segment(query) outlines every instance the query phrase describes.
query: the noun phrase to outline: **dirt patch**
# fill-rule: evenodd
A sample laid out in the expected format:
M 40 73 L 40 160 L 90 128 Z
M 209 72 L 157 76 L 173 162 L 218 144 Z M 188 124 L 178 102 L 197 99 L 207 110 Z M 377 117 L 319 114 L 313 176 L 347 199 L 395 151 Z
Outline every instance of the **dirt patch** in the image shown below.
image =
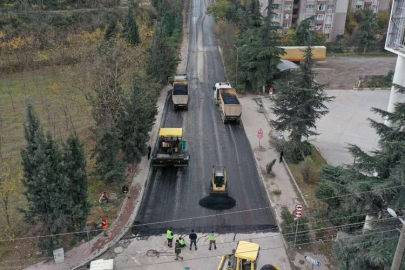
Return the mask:
M 326 89 L 337 89 L 341 90 L 350 89 L 358 85 L 359 79 L 360 76 L 371 75 L 386 75 L 391 70 L 395 69 L 396 57 L 328 57 L 325 62 L 317 62 L 315 66 L 315 70 L 317 73 L 316 80 L 322 84 L 327 84 Z

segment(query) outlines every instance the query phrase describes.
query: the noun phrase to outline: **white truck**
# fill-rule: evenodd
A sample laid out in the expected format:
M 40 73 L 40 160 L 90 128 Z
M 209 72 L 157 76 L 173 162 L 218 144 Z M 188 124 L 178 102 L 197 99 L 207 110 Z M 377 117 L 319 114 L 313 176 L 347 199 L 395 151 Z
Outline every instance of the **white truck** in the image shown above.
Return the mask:
M 220 110 L 222 119 L 224 123 L 232 121 L 240 123 L 241 119 L 242 111 L 242 106 L 239 101 L 236 90 L 232 88 L 229 83 L 220 82 L 215 84 L 213 88 L 214 92 L 214 101 L 218 106 Z
M 173 110 L 175 111 L 179 109 L 189 110 L 188 109 L 189 92 L 188 89 L 188 79 L 186 74 L 177 74 L 176 76 L 172 77 L 169 78 L 169 82 L 173 87 L 172 94 Z

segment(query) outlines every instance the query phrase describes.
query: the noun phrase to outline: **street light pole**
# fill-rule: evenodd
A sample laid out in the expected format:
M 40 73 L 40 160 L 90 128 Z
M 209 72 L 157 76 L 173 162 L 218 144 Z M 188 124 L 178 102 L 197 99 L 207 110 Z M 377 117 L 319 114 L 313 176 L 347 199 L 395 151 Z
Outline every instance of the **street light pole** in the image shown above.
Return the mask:
M 389 208 L 387 210 L 390 214 L 392 216 L 395 218 L 397 218 L 401 221 L 402 225 L 402 229 L 401 230 L 399 239 L 394 257 L 391 268 L 391 270 L 399 270 L 401 265 L 401 263 L 403 256 L 405 248 L 405 222 L 402 218 L 398 217 L 394 210 Z

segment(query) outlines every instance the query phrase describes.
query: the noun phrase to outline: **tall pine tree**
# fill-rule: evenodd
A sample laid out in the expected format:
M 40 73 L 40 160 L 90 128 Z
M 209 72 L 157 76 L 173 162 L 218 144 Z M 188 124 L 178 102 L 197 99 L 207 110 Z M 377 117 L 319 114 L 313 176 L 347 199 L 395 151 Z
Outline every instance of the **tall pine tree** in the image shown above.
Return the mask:
M 167 78 L 173 74 L 175 70 L 176 64 L 176 59 L 172 49 L 168 44 L 166 38 L 164 28 L 161 22 L 156 22 L 154 29 L 154 35 L 152 43 L 150 50 L 150 58 L 148 66 L 148 74 L 158 82 L 166 82 Z
M 130 44 L 135 45 L 141 43 L 138 26 L 136 21 L 134 3 L 130 3 L 126 17 L 123 32 L 123 34 L 125 38 Z
M 131 92 L 129 99 L 124 102 L 124 110 L 118 120 L 117 126 L 120 131 L 122 147 L 122 149 L 125 155 L 125 159 L 128 163 L 139 162 L 143 155 L 147 154 L 147 143 L 149 139 L 149 133 L 153 126 L 157 112 L 157 109 L 155 99 L 151 97 L 151 94 L 144 90 L 140 89 L 138 80 L 135 76 L 132 81 Z
M 70 209 L 71 213 L 71 223 L 70 230 L 80 231 L 85 227 L 87 218 L 89 214 L 90 205 L 87 201 L 88 192 L 87 194 L 88 186 L 86 168 L 86 159 L 84 151 L 84 146 L 77 135 L 71 134 L 64 145 L 63 154 L 64 171 L 69 183 L 69 194 L 72 196 Z
M 278 32 L 279 26 L 271 19 L 274 15 L 272 8 L 273 4 L 273 0 L 269 0 L 268 3 L 266 16 L 264 20 L 261 17 L 261 23 L 253 23 L 251 28 L 241 33 L 239 37 L 238 44 L 240 55 L 240 66 L 241 73 L 252 89 L 264 89 L 272 83 L 275 75 L 278 71 L 277 67 L 280 62 L 280 55 L 284 53 L 283 49 L 277 47 Z M 256 3 L 255 5 L 251 8 L 256 8 Z
M 386 230 L 387 226 L 399 225 L 396 220 L 390 220 L 386 209 L 389 207 L 396 210 L 402 210 L 405 202 L 405 103 L 397 103 L 393 113 L 374 108 L 373 111 L 391 122 L 392 125 L 388 126 L 381 122 L 369 119 L 380 138 L 379 143 L 379 148 L 368 153 L 355 145 L 351 145 L 349 149 L 355 160 L 354 164 L 343 167 L 335 167 L 329 166 L 323 169 L 321 176 L 321 182 L 316 191 L 317 199 L 323 199 L 328 205 L 328 216 L 333 220 L 340 218 L 343 212 L 345 216 L 358 216 L 364 222 L 367 215 L 375 220 L 370 224 L 373 230 L 378 231 Z M 382 234 L 377 234 L 367 237 L 368 242 L 351 248 L 344 242 L 338 242 L 334 247 L 335 254 L 341 262 L 340 269 L 370 269 L 370 265 L 381 268 L 391 265 L 395 253 L 396 241 L 387 241 L 387 239 L 398 239 L 398 231 L 393 230 Z M 354 234 L 364 234 L 368 232 L 361 227 L 352 229 Z M 399 91 L 405 94 L 405 87 L 396 86 Z M 356 243 L 357 238 L 349 239 L 349 243 Z M 405 269 L 404 263 L 401 269 Z M 327 199 L 334 196 L 334 199 Z
M 295 163 L 303 160 L 305 156 L 311 153 L 308 143 L 301 142 L 303 138 L 318 135 L 314 130 L 318 119 L 319 119 L 329 111 L 324 103 L 329 102 L 334 98 L 326 95 L 323 90 L 324 86 L 319 84 L 314 81 L 313 63 L 311 46 L 305 50 L 305 59 L 300 66 L 300 69 L 294 82 L 283 82 L 278 84 L 276 88 L 280 90 L 278 94 L 272 98 L 274 105 L 272 109 L 273 113 L 278 117 L 270 122 L 276 131 L 282 132 L 286 131 L 290 132 L 289 138 L 290 142 L 286 145 L 284 150 L 286 157 Z

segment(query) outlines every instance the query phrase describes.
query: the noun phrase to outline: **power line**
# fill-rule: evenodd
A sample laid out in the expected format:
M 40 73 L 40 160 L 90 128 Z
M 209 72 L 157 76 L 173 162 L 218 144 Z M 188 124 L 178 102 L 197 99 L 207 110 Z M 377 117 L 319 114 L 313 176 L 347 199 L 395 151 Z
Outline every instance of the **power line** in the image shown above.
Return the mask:
M 149 264 L 145 264 L 128 267 L 123 267 L 118 269 L 129 269 L 134 267 L 138 267 L 156 265 L 170 263 L 175 263 L 174 261 L 170 261 L 168 262 L 155 263 Z M 209 258 L 218 257 L 218 255 L 209 255 L 211 256 L 207 256 L 189 259 L 183 261 L 192 261 Z M 296 244 L 296 246 L 310 245 L 311 244 L 315 243 L 319 243 L 319 241 L 311 241 L 313 242 L 308 242 Z M 371 242 L 373 242 L 369 240 L 363 242 L 351 244 L 345 246 L 353 246 L 360 245 Z M 29 266 L 27 265 L 21 265 L 19 266 L 15 266 L 3 268 L 0 268 L 1 270 L 6 269 L 19 268 Z M 275 249 L 284 248 L 284 246 L 277 246 L 279 247 L 264 248 L 260 248 L 260 250 L 270 250 Z M 355 237 L 368 236 L 378 234 L 376 233 L 374 234 L 367 234 L 354 236 L 350 238 L 346 240 L 351 240 Z M 119 255 L 122 257 L 130 256 L 133 257 L 138 257 L 144 254 L 142 254 L 136 253 L 138 254 L 133 254 L 136 256 L 131 256 L 130 254 L 126 255 Z M 389 237 L 387 238 L 383 238 L 383 240 L 397 239 L 397 237 Z M 249 251 L 239 252 L 238 254 L 248 253 L 257 250 L 251 250 Z M 333 240 L 329 241 L 323 242 L 326 243 L 333 242 Z M 389 231 L 384 231 L 384 232 L 397 231 L 395 230 L 391 230 Z M 331 249 L 333 248 L 326 248 L 323 250 Z M 225 243 L 218 243 L 218 245 L 223 244 Z M 243 239 L 239 240 L 237 241 L 243 241 Z M 19 260 L 22 261 L 27 261 L 25 260 Z M 286 242 L 289 243 L 293 243 L 291 242 Z M 342 239 L 345 240 L 347 239 Z

